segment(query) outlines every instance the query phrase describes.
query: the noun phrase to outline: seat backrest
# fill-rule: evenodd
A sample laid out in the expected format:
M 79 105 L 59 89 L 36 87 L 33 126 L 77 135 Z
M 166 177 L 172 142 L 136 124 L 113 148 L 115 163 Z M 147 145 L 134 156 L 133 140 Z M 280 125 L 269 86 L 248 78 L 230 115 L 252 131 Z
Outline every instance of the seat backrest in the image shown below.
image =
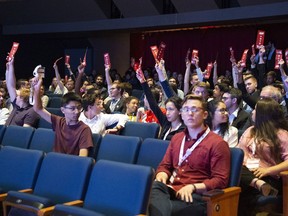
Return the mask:
M 30 142 L 33 135 L 35 129 L 31 127 L 26 127 L 11 125 L 12 126 L 7 126 L 4 134 L 2 140 L 2 145 L 6 146 L 7 145 L 22 148 L 29 148 Z
M 49 97 L 49 101 L 47 107 L 54 108 L 60 108 L 61 106 L 62 101 L 62 97 L 54 96 L 53 97 Z
M 37 128 L 34 133 L 31 140 L 29 148 L 31 149 L 35 149 L 44 151 L 45 153 L 52 152 L 53 150 L 55 136 L 55 132 L 51 129 L 41 128 Z
M 244 153 L 242 149 L 238 148 L 230 148 L 231 162 L 230 174 L 229 185 L 227 186 L 231 187 L 235 186 L 239 186 L 241 174 L 242 166 L 244 157 Z
M 89 157 L 81 157 L 73 155 L 61 154 L 62 153 L 49 152 L 45 157 L 43 161 L 36 183 L 33 194 L 43 197 L 48 198 L 56 203 L 62 203 L 74 200 L 83 199 L 86 191 L 89 177 L 90 176 L 93 164 L 93 159 Z
M 89 156 L 93 158 L 97 158 L 96 157 L 98 153 L 99 147 L 102 139 L 102 135 L 94 133 L 92 133 L 93 147 L 89 152 Z
M 2 139 L 6 129 L 6 126 L 4 125 L 0 125 L 0 143 L 2 143 Z
M 92 210 L 106 215 L 125 216 L 142 214 L 146 213 L 150 193 L 154 175 L 153 169 L 151 167 L 124 163 L 112 161 L 100 160 L 95 165 L 93 169 L 84 202 L 84 208 Z
M 109 160 L 128 163 L 136 163 L 136 161 L 138 154 L 140 146 L 141 140 L 139 137 L 135 137 L 123 136 L 107 134 L 102 138 L 99 149 L 96 159 L 97 161 L 101 159 Z
M 37 128 L 43 128 L 52 129 L 52 124 L 48 122 L 42 118 L 40 118 L 38 122 Z M 64 115 L 61 110 L 60 108 L 56 108 L 52 107 L 53 108 L 49 107 L 46 107 L 46 110 L 52 114 L 59 116 L 64 117 Z
M 150 166 L 156 170 L 159 164 L 163 158 L 166 152 L 167 148 L 169 144 L 169 141 L 165 140 L 156 139 L 152 138 L 148 138 L 143 141 L 144 142 L 140 145 L 140 149 L 138 157 L 136 163 L 142 165 Z
M 126 121 L 125 127 L 121 130 L 120 134 L 126 136 L 135 136 L 140 137 L 144 140 L 147 138 L 158 138 L 160 127 L 160 125 L 156 123 L 150 123 L 134 122 L 128 121 L 127 123 Z
M 0 189 L 1 193 L 6 192 L 10 190 L 18 190 L 31 188 L 33 189 L 36 181 L 41 164 L 44 156 L 44 152 L 36 150 L 31 150 L 9 146 L 3 146 L 0 151 L 0 168 L 1 172 L 0 181 Z

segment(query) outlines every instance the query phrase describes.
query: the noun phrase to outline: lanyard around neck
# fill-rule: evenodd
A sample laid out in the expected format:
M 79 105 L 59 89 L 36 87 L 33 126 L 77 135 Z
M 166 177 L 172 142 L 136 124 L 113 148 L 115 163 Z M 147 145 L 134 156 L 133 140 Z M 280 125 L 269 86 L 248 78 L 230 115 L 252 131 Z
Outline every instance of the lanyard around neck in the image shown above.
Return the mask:
M 206 131 L 202 135 L 201 137 L 197 139 L 197 141 L 191 146 L 193 147 L 191 147 L 186 150 L 185 155 L 183 155 L 184 151 L 184 148 L 186 137 L 185 135 L 182 141 L 179 154 L 179 159 L 178 166 L 182 166 L 181 165 L 186 158 L 190 156 L 193 151 L 203 140 L 208 134 L 210 131 L 209 127 L 207 127 Z

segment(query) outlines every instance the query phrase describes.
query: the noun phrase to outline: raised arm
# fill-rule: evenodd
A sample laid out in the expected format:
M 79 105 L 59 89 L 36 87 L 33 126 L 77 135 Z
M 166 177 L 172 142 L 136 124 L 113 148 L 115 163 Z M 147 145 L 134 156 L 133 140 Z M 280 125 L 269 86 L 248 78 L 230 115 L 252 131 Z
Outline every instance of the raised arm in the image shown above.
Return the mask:
M 143 73 L 141 69 L 142 68 L 139 68 L 136 73 L 136 76 L 139 81 L 140 82 L 144 92 L 146 96 L 146 98 L 149 104 L 150 108 L 153 112 L 157 118 L 161 126 L 163 126 L 167 120 L 166 116 L 163 113 L 158 105 L 157 101 L 155 99 L 152 94 L 151 90 L 148 85 L 145 78 Z
M 58 67 L 56 63 L 54 63 L 53 67 L 55 71 L 55 75 L 57 80 L 57 83 L 62 93 L 64 92 L 64 85 L 61 80 L 61 76 L 60 76 Z
M 203 73 L 201 70 L 201 68 L 199 66 L 199 56 L 198 58 L 197 56 L 193 58 L 193 61 L 192 61 L 196 68 L 196 71 L 200 82 L 202 82 L 204 78 Z
M 75 93 L 78 93 L 76 94 L 81 95 L 80 89 L 82 84 L 82 78 L 84 74 L 85 66 L 84 67 L 81 63 L 78 67 L 78 75 L 76 79 L 75 86 Z
M 186 68 L 184 76 L 184 95 L 185 95 L 189 92 L 190 84 L 190 77 L 191 67 L 191 63 L 188 58 L 186 61 Z
M 14 58 L 12 58 L 12 60 L 6 63 L 6 81 L 7 89 L 12 103 L 17 96 L 16 89 L 16 81 L 14 69 Z
M 105 65 L 105 75 L 107 86 L 108 92 L 112 84 L 112 80 L 109 71 L 110 73 L 111 65 L 106 65 L 105 63 L 104 67 Z
M 215 83 L 216 85 L 218 79 L 217 70 L 217 61 L 215 60 L 213 64 L 213 84 L 215 87 Z
M 42 83 L 42 77 L 38 78 L 39 77 L 35 77 L 33 80 L 32 84 L 34 88 L 34 101 L 33 108 L 35 112 L 48 122 L 51 123 L 51 113 L 50 113 L 45 109 L 43 108 L 40 94 L 40 90 Z
M 155 68 L 157 72 L 159 79 L 161 85 L 167 98 L 169 98 L 173 96 L 176 96 L 173 90 L 170 86 L 167 79 L 167 74 L 165 68 L 164 60 L 162 58 L 161 61 L 156 63 L 155 66 Z M 139 81 L 141 82 L 140 79 Z

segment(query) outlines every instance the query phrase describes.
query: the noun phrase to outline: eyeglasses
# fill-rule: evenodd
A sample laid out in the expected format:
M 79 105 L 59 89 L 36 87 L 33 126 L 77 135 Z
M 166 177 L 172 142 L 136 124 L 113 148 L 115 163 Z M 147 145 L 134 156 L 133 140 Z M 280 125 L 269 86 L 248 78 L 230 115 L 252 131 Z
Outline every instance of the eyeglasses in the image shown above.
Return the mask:
M 203 108 L 199 107 L 183 107 L 183 109 L 182 107 L 180 111 L 183 113 L 190 113 L 188 112 L 196 113 L 200 111 L 201 110 L 203 110 Z
M 215 111 L 219 111 L 221 114 L 225 114 L 227 111 L 228 113 L 227 109 L 223 108 Z
M 79 106 L 75 107 L 77 106 L 69 107 L 66 106 L 63 108 L 68 109 L 73 112 L 76 110 L 79 110 L 77 111 L 82 112 L 83 111 L 83 107 L 81 106 Z

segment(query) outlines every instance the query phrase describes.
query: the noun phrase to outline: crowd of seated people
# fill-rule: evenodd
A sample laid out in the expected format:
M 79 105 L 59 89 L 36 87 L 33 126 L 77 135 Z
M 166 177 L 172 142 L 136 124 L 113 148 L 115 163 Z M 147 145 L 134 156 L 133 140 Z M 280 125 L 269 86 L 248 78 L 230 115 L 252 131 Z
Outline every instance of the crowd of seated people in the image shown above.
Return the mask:
M 243 176 L 247 187 L 252 187 L 263 196 L 281 194 L 280 186 L 271 181 L 264 181 L 261 177 L 270 176 L 277 176 L 281 171 L 288 170 L 286 163 L 286 149 L 282 145 L 277 130 L 286 132 L 286 126 L 273 124 L 272 110 L 264 114 L 269 116 L 267 128 L 273 128 L 273 131 L 266 131 L 272 135 L 265 135 L 257 113 L 261 113 L 260 106 L 273 106 L 280 110 L 285 123 L 288 119 L 287 105 L 288 91 L 288 79 L 285 71 L 287 67 L 284 60 L 278 61 L 281 74 L 280 80 L 275 72 L 267 68 L 268 61 L 265 46 L 261 46 L 257 55 L 252 55 L 247 62 L 248 67 L 243 67 L 242 61 L 238 62 L 233 58 L 227 58 L 231 63 L 230 73 L 217 77 L 217 61 L 213 65 L 213 74 L 210 79 L 205 76 L 208 71 L 202 71 L 199 65 L 199 56 L 191 61 L 186 59 L 186 69 L 184 74 L 175 72 L 166 71 L 164 60 L 156 61 L 154 68 L 143 69 L 139 67 L 135 72 L 133 62 L 123 77 L 109 65 L 104 65 L 103 75 L 97 73 L 92 81 L 85 73 L 85 64 L 81 63 L 74 75 L 69 64 L 65 64 L 71 76 L 62 80 L 56 61 L 53 66 L 55 74 L 50 86 L 46 89 L 41 77 L 37 76 L 29 81 L 21 78 L 16 82 L 13 59 L 6 64 L 6 79 L 1 81 L 0 92 L 0 124 L 28 127 L 37 127 L 37 121 L 42 118 L 51 123 L 56 135 L 54 150 L 58 152 L 83 156 L 87 156 L 92 144 L 91 133 L 98 133 L 104 136 L 108 133 L 117 134 L 124 128 L 127 121 L 135 121 L 145 123 L 158 123 L 161 127 L 158 139 L 169 140 L 174 144 L 176 134 L 188 135 L 189 131 L 186 127 L 195 121 L 195 116 L 200 110 L 205 111 L 202 116 L 203 120 L 202 131 L 197 131 L 199 136 L 189 138 L 196 141 L 208 127 L 230 148 L 238 147 L 244 149 L 245 155 L 245 161 L 243 167 L 246 171 Z M 176 198 L 190 203 L 193 198 L 185 193 L 202 192 L 206 190 L 205 182 L 198 182 L 193 178 L 192 188 L 186 190 L 176 187 Z M 60 108 L 65 117 L 59 117 L 51 113 L 45 108 L 49 106 L 49 93 L 58 94 L 63 96 Z M 167 167 L 162 167 L 159 172 L 165 172 L 169 176 L 155 178 L 165 184 L 178 174 L 174 163 L 167 172 Z M 194 98 L 186 99 L 192 95 L 197 96 L 206 104 L 196 107 L 183 107 L 187 100 L 199 100 Z M 257 158 L 255 167 L 251 168 L 247 165 L 247 159 L 251 156 L 249 151 L 253 151 L 253 157 Z M 133 96 L 133 89 L 143 90 L 143 94 L 140 98 Z M 268 157 L 273 161 L 261 162 Z M 32 92 L 33 103 L 29 103 Z M 251 139 L 255 146 L 251 149 Z M 163 163 L 168 160 L 166 155 Z M 260 101 L 265 101 L 264 105 Z M 187 145 L 192 143 L 187 141 Z

